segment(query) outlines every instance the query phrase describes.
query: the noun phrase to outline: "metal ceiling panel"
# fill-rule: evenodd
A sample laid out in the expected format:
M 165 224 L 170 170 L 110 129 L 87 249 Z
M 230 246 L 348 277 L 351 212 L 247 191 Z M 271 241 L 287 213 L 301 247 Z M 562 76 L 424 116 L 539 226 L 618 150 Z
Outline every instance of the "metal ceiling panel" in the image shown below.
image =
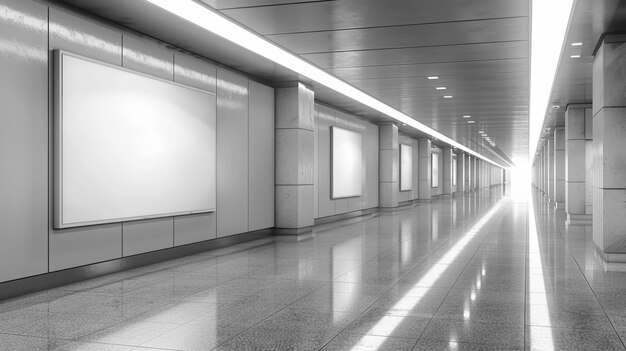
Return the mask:
M 237 7 L 230 4 L 242 1 L 220 0 L 212 0 L 221 12 L 257 32 L 264 35 L 361 28 L 405 26 L 406 25 L 480 20 L 513 17 L 528 17 L 529 5 L 527 1 L 521 0 L 448 0 L 426 1 L 388 0 L 352 0 L 299 2 L 282 6 L 258 6 L 228 10 L 227 7 Z M 258 1 L 249 0 L 248 5 Z M 257 5 L 261 5 L 265 0 L 260 0 Z
M 495 19 L 486 20 L 386 27 L 323 31 L 314 32 L 267 35 L 267 38 L 297 54 L 303 54 L 359 50 L 375 50 L 386 49 L 483 43 L 490 42 L 523 41 L 528 40 L 528 18 L 523 17 Z

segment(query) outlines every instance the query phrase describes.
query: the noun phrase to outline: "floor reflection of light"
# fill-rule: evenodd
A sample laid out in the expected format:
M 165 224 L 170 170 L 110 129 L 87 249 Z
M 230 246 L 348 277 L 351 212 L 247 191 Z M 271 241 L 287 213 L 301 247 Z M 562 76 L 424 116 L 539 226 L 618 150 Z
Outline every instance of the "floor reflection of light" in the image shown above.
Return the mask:
M 500 209 L 502 205 L 501 199 L 493 208 L 468 230 L 448 252 L 437 262 L 433 266 L 390 310 L 410 310 L 414 308 L 425 294 L 424 287 L 431 287 L 441 276 L 445 272 L 449 265 L 441 262 L 452 262 L 463 250 L 468 245 L 471 240 L 475 238 L 482 228 Z M 404 318 L 399 318 L 391 320 L 383 317 L 358 341 L 351 350 L 356 351 L 365 340 L 367 335 L 371 335 L 382 328 L 389 332 L 384 335 L 390 335 L 402 322 Z M 379 338 L 374 343 L 373 339 L 368 345 L 370 350 L 376 350 L 384 344 L 386 338 Z M 469 319 L 469 310 L 467 310 L 468 316 Z
M 358 289 L 350 289 L 347 291 L 345 289 L 335 289 L 336 284 L 346 285 L 343 283 L 336 282 L 334 278 L 344 273 L 338 270 L 341 266 L 342 260 L 355 261 L 362 262 L 363 256 L 363 239 L 360 237 L 356 237 L 333 247 L 333 253 L 338 253 L 339 259 L 333 255 L 332 277 L 333 279 L 333 287 L 332 291 L 333 299 L 333 311 L 338 311 L 342 310 L 349 311 L 356 301 L 357 297 Z M 352 281 L 362 274 L 362 265 L 357 268 L 350 270 L 346 275 L 352 278 L 350 281 Z M 337 314 L 333 312 L 333 321 L 337 324 L 346 318 L 346 314 L 342 313 Z
M 535 214 L 533 200 L 530 196 L 528 202 L 528 247 L 528 267 L 538 267 L 541 274 L 529 278 L 529 287 L 528 291 L 532 292 L 541 291 L 537 294 L 529 293 L 530 302 L 529 317 L 532 326 L 533 321 L 540 321 L 546 325 L 551 325 L 547 298 L 545 294 L 545 281 L 543 275 L 543 266 L 541 258 Z M 554 350 L 554 342 L 551 332 L 546 334 L 546 339 L 538 340 L 533 340 L 532 333 L 530 338 L 531 342 L 531 349 L 536 341 L 541 341 L 541 349 L 550 350 Z M 540 308 L 532 308 L 539 305 L 543 306 Z

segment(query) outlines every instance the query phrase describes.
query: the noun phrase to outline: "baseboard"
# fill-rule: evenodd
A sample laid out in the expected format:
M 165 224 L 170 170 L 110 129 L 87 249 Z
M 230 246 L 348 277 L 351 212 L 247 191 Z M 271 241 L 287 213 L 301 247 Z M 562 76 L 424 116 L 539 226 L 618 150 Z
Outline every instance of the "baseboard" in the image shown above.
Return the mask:
M 615 253 L 603 252 L 597 245 L 595 246 L 597 255 L 601 257 L 605 264 L 618 263 L 626 263 L 626 253 Z
M 273 233 L 273 229 L 265 229 L 199 242 L 160 250 L 121 258 L 47 273 L 0 283 L 0 300 L 7 299 L 61 286 L 109 274 L 127 270 L 172 259 L 188 256 L 206 251 L 218 249 L 249 241 L 270 237 Z
M 314 225 L 320 225 L 329 223 L 337 221 L 349 219 L 368 215 L 376 213 L 380 208 L 369 208 L 371 209 L 366 209 L 349 212 L 340 214 L 334 215 L 318 218 L 314 220 Z
M 566 222 L 567 225 L 578 226 L 585 226 L 592 225 L 592 215 L 588 215 L 586 214 L 582 215 L 572 214 L 567 213 L 567 217 Z

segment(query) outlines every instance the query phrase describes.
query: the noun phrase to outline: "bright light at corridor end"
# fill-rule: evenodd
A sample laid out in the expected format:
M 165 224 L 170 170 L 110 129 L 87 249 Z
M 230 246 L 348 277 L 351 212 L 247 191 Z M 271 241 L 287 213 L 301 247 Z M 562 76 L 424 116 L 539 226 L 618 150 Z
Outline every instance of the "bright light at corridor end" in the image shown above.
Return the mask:
M 291 53 L 251 31 L 236 23 L 204 5 L 192 0 L 144 0 L 154 5 L 242 47 L 268 59 L 313 81 L 367 106 L 399 122 L 408 125 L 458 149 L 497 166 L 503 166 L 429 127 L 419 122 L 407 115 L 321 69 L 296 55 Z M 504 167 L 511 166 L 504 163 Z
M 533 0 L 531 17 L 532 21 L 531 36 L 531 72 L 529 120 L 529 162 L 533 161 L 541 133 L 561 53 L 574 0 Z

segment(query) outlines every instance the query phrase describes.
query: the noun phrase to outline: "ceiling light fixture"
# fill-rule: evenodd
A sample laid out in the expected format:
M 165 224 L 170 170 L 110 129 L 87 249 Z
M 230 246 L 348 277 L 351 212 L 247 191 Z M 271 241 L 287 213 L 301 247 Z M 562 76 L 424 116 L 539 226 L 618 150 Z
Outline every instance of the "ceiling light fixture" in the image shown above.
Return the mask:
M 576 54 L 574 55 L 570 55 L 570 58 L 579 58 L 582 56 L 580 54 Z
M 437 80 L 440 78 L 437 76 L 428 76 L 427 78 L 430 80 Z
M 469 124 L 473 124 L 476 122 L 472 120 L 471 120 L 466 122 Z
M 573 4 L 573 0 L 533 0 L 531 17 L 532 21 L 531 27 L 532 31 L 531 38 L 531 75 L 529 123 L 529 152 L 528 161 L 534 159 L 554 81 L 556 76 L 559 60 L 564 44 L 565 35 Z
M 447 90 L 447 87 L 442 87 L 444 86 L 440 87 L 437 87 L 434 89 L 439 90 Z
M 454 97 L 451 95 L 446 95 L 442 97 L 445 99 L 451 99 Z
M 461 116 L 464 118 L 471 118 L 471 115 L 463 115 L 465 116 Z
M 575 42 L 571 43 L 571 46 L 581 46 L 584 44 L 581 42 Z
M 481 130 L 477 132 L 480 134 L 483 134 L 485 132 Z
M 429 135 L 436 137 L 445 143 L 455 147 L 495 165 L 502 166 L 489 158 L 463 145 L 449 137 L 421 123 L 404 113 L 381 101 L 292 53 L 213 10 L 208 6 L 193 0 L 144 0 L 168 12 L 200 27 L 251 52 L 259 55 L 298 74 L 308 78 L 314 83 L 322 85 L 397 121 L 403 123 Z M 508 161 L 504 163 L 512 166 Z

